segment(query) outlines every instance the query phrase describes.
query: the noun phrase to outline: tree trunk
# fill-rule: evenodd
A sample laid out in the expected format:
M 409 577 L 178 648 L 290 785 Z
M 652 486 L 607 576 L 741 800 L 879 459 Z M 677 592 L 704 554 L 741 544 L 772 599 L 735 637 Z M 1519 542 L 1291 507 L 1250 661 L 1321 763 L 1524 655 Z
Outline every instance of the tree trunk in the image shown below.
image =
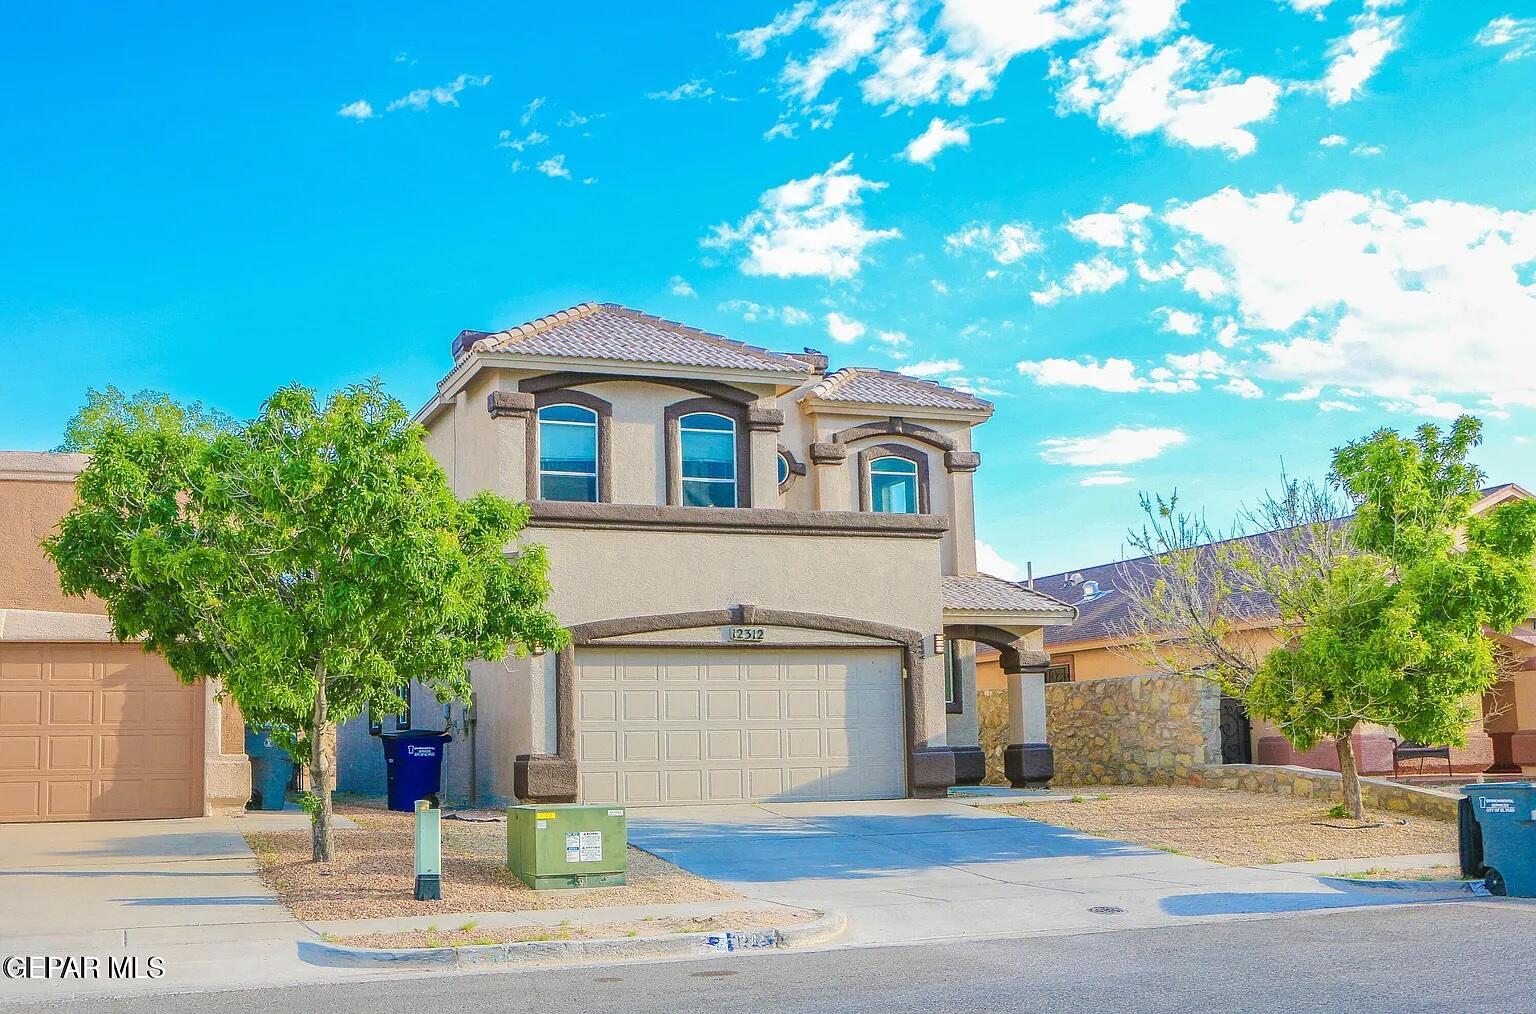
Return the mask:
M 330 863 L 333 857 L 332 838 L 332 777 L 331 760 L 328 750 L 330 724 L 328 716 L 324 673 L 323 669 L 318 675 L 316 697 L 309 734 L 311 790 L 316 802 L 312 812 L 312 861 Z
M 1352 729 L 1336 738 L 1336 747 L 1340 770 L 1344 805 L 1352 818 L 1358 821 L 1364 818 L 1359 776 L 1352 741 Z

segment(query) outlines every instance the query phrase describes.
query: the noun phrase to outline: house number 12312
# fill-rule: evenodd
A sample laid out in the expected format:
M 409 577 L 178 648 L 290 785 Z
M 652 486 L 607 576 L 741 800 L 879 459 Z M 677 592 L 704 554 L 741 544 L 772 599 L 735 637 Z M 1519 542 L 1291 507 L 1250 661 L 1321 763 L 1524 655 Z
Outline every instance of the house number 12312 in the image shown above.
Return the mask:
M 761 627 L 730 627 L 729 632 L 729 641 L 734 642 L 742 642 L 753 643 L 765 641 L 765 629 Z

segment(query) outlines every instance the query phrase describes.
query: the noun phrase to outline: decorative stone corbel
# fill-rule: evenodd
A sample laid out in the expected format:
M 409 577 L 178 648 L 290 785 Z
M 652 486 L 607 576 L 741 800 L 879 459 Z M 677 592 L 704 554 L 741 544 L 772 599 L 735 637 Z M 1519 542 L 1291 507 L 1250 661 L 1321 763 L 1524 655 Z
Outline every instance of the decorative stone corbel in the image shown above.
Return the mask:
M 494 390 L 487 395 L 487 409 L 492 418 L 514 417 L 519 418 L 526 418 L 533 412 L 535 404 L 534 396 L 528 393 L 500 390 Z
M 944 453 L 944 462 L 946 469 L 950 472 L 973 472 L 979 467 L 981 460 L 980 452 L 970 451 L 951 450 Z

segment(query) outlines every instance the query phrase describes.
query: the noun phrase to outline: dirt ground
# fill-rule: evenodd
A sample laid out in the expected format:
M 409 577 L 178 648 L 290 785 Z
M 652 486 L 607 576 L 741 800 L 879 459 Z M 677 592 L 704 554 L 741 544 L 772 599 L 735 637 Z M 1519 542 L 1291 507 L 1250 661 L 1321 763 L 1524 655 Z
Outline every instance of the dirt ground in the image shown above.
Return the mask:
M 413 815 L 354 805 L 339 805 L 336 810 L 358 824 L 357 830 L 335 829 L 335 861 L 327 868 L 311 862 L 310 830 L 248 833 L 245 837 L 258 858 L 262 878 L 299 919 L 322 920 L 695 902 L 736 898 L 735 893 L 633 847 L 628 850 L 628 884 L 621 886 L 535 893 L 506 870 L 506 824 L 443 820 L 443 901 L 414 901 Z
M 538 941 L 589 940 L 629 937 L 650 937 L 674 934 L 755 930 L 799 924 L 817 917 L 817 913 L 809 911 L 768 911 L 744 910 L 694 918 L 657 918 L 576 926 L 481 928 L 472 921 L 443 929 L 433 928 L 400 932 L 327 937 L 328 942 L 354 947 L 375 948 L 427 948 Z
M 1106 787 L 1080 789 L 1079 802 L 1040 802 L 997 807 L 998 811 L 1221 863 L 1243 866 L 1276 863 L 1456 852 L 1457 831 L 1454 823 L 1367 810 L 1365 823 L 1381 823 L 1376 827 L 1359 827 L 1352 821 L 1327 818 L 1325 802 L 1226 790 L 1183 787 Z
M 1368 869 L 1359 873 L 1348 873 L 1341 876 L 1362 881 L 1383 880 L 1404 881 L 1402 880 L 1429 882 L 1438 881 L 1461 881 L 1467 879 L 1462 877 L 1458 867 L 1447 865 L 1438 866 L 1394 869 L 1381 867 Z

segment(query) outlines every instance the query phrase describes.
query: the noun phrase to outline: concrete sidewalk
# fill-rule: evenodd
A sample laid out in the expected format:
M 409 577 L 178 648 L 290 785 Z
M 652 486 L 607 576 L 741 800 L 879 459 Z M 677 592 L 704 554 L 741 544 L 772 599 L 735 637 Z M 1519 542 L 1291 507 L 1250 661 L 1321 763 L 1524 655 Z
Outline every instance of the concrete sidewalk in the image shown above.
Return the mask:
M 904 800 L 874 802 L 779 804 L 714 808 L 706 817 L 697 809 L 630 809 L 631 843 L 748 896 L 795 906 L 838 909 L 847 914 L 851 928 L 841 944 L 887 944 L 948 939 L 1051 934 L 1161 926 L 1204 920 L 1249 918 L 1280 913 L 1436 900 L 1406 892 L 1393 896 L 1326 883 L 1309 873 L 1286 869 L 1233 868 L 1006 815 L 951 800 Z
M 168 820 L 0 825 L 0 896 L 5 899 L 0 926 L 0 955 L 90 955 L 103 959 L 129 956 L 163 961 L 163 977 L 130 979 L 28 979 L 0 976 L 0 1002 L 171 990 L 198 990 L 336 979 L 334 972 L 321 973 L 297 959 L 296 941 L 312 934 L 280 905 L 258 877 L 256 860 L 241 835 L 242 830 L 304 827 L 308 819 L 301 811 Z

